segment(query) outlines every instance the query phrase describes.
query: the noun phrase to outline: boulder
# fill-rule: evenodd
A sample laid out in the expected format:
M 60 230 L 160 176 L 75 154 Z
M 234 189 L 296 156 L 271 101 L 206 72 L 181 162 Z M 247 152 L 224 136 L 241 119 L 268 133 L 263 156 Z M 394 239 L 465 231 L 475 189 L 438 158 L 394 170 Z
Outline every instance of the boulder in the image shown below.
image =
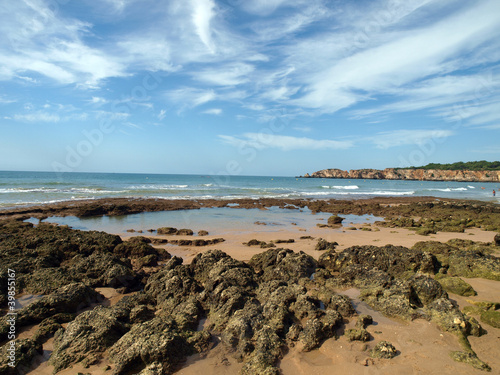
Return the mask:
M 296 253 L 291 250 L 278 248 L 279 249 L 271 249 L 265 252 L 253 256 L 248 263 L 255 270 L 262 281 L 277 280 L 284 280 L 288 282 L 297 282 L 302 278 L 310 278 L 315 271 L 317 266 L 316 261 L 310 256 L 301 251 Z
M 42 345 L 34 340 L 28 339 L 17 339 L 15 341 L 14 352 L 11 351 L 10 341 L 8 342 L 0 348 L 0 375 L 15 375 L 28 372 L 34 357 L 43 353 Z M 14 367 L 12 367 L 8 364 L 14 362 Z M 13 354 L 12 359 L 8 358 Z
M 36 301 L 23 308 L 17 312 L 16 327 L 21 327 L 33 324 L 37 324 L 47 318 L 59 313 L 74 313 L 86 307 L 95 302 L 104 300 L 104 297 L 93 289 L 81 283 L 76 283 L 62 287 L 51 294 Z M 6 334 L 8 327 L 5 316 L 0 319 L 0 335 Z
M 380 358 L 389 359 L 393 358 L 397 355 L 397 351 L 395 347 L 389 342 L 385 341 L 381 341 L 375 346 L 370 355 L 374 358 Z

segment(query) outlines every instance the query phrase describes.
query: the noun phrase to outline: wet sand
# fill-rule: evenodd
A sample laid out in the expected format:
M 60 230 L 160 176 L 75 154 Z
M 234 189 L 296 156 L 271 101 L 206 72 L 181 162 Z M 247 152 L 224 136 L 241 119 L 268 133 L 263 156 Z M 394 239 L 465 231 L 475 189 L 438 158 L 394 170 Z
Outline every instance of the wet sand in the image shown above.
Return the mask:
M 267 250 L 254 245 L 250 247 L 242 244 L 252 239 L 268 242 L 281 239 L 282 240 L 294 239 L 295 243 L 288 243 L 276 244 L 277 247 L 289 248 L 295 251 L 303 251 L 316 259 L 323 253 L 314 249 L 318 239 L 322 238 L 330 242 L 336 242 L 340 245 L 335 250 L 342 250 L 355 245 L 367 245 L 382 246 L 391 244 L 397 246 L 411 247 L 417 242 L 430 240 L 444 242 L 456 238 L 484 242 L 492 242 L 496 233 L 484 231 L 477 229 L 469 229 L 462 233 L 451 233 L 441 232 L 427 236 L 417 235 L 415 231 L 398 228 L 385 228 L 372 225 L 372 231 L 361 230 L 365 225 L 354 225 L 359 230 L 347 230 L 343 227 L 338 229 L 313 227 L 305 228 L 293 226 L 275 228 L 270 231 L 257 231 L 248 233 L 248 228 L 236 229 L 226 233 L 223 237 L 226 241 L 215 245 L 201 247 L 189 246 L 159 245 L 153 246 L 166 249 L 170 254 L 184 258 L 184 263 L 188 263 L 199 253 L 211 249 L 219 249 L 238 260 L 247 261 L 254 255 Z M 194 239 L 190 236 L 166 236 L 134 233 L 122 236 L 123 240 L 138 235 L 154 238 L 173 239 Z M 218 237 L 210 235 L 202 238 L 207 239 Z M 311 236 L 313 239 L 299 239 L 305 236 Z

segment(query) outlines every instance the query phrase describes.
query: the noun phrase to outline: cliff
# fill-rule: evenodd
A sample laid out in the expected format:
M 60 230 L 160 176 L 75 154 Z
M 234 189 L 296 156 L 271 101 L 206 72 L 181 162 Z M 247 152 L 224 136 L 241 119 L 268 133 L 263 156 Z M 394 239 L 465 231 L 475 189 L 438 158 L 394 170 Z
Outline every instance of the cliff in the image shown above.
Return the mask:
M 416 169 L 405 169 L 387 168 L 383 170 L 369 169 L 365 169 L 345 171 L 338 169 L 326 169 L 302 176 L 305 178 L 328 178 L 351 179 L 376 179 L 399 180 L 443 181 L 478 182 L 500 182 L 500 171 L 481 171 L 459 170 Z

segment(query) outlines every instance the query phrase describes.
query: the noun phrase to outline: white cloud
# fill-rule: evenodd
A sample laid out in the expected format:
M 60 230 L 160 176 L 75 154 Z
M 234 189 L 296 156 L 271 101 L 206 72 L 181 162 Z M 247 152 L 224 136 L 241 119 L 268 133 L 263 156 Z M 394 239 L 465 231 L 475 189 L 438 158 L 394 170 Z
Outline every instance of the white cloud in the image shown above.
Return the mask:
M 92 96 L 91 99 L 88 100 L 89 103 L 94 104 L 98 106 L 100 106 L 108 103 L 109 101 L 106 99 L 102 97 L 100 97 Z
M 15 114 L 13 117 L 14 120 L 23 122 L 42 123 L 54 123 L 70 121 L 85 121 L 89 116 L 85 113 L 76 113 L 64 115 L 65 114 L 52 113 L 45 111 L 37 111 L 32 113 L 22 114 Z
M 452 136 L 454 133 L 448 130 L 421 130 L 417 129 L 411 130 L 405 130 L 403 129 L 399 130 L 383 132 L 380 132 L 364 140 L 375 144 L 377 148 L 384 149 L 400 146 L 417 144 L 418 145 L 423 144 L 428 141 L 433 139 L 436 140 Z
M 358 102 L 370 99 L 373 94 L 391 92 L 396 88 L 435 74 L 442 74 L 467 65 L 467 60 L 459 60 L 459 54 L 472 51 L 499 36 L 500 30 L 500 3 L 493 1 L 483 1 L 478 5 L 434 23 L 410 30 L 398 30 L 377 35 L 376 29 L 373 38 L 379 45 L 368 44 L 367 48 L 362 48 L 345 57 L 340 57 L 330 63 L 334 66 L 318 70 L 315 74 L 297 77 L 305 83 L 305 95 L 295 101 L 295 104 L 311 108 L 317 108 L 325 112 L 334 112 Z M 334 40 L 329 39 L 330 44 L 334 45 Z M 471 22 L 471 20 L 480 20 L 480 22 Z M 320 60 L 319 66 L 325 66 Z
M 307 132 L 311 132 L 312 130 L 312 128 L 308 126 L 297 126 L 293 127 L 293 129 L 298 131 L 306 133 Z
M 276 148 L 284 151 L 297 150 L 343 149 L 351 148 L 354 144 L 350 141 L 324 140 L 319 140 L 303 137 L 298 137 L 279 135 L 269 134 L 262 132 L 264 133 L 245 133 L 238 137 L 225 135 L 219 135 L 219 138 L 224 142 L 237 147 L 252 147 L 258 149 Z
M 130 113 L 122 112 L 117 112 L 105 111 L 99 110 L 101 111 L 95 111 L 95 115 L 97 119 L 105 119 L 114 121 L 117 120 L 121 121 L 125 120 L 130 117 Z
M 215 6 L 214 2 L 211 0 L 191 0 L 193 6 L 192 21 L 196 30 L 196 32 L 203 44 L 208 48 L 210 52 L 215 53 L 215 46 L 212 40 L 211 31 L 211 21 L 215 14 L 214 10 Z
M 46 112 L 35 112 L 37 113 L 20 114 L 16 114 L 13 118 L 18 121 L 37 122 L 59 122 L 61 119 L 59 115 Z
M 7 97 L 4 95 L 0 95 L 0 104 L 8 104 L 17 102 L 18 101 Z
M 239 5 L 241 5 L 243 9 L 249 13 L 258 15 L 263 16 L 267 16 L 274 12 L 281 6 L 287 3 L 287 0 L 254 0 L 250 1 L 244 0 L 239 0 Z M 288 3 L 292 3 L 289 0 Z
M 0 42 L 0 79 L 11 79 L 15 76 L 27 78 L 23 73 L 31 71 L 42 75 L 63 84 L 78 84 L 84 87 L 97 86 L 104 78 L 125 76 L 125 67 L 117 61 L 112 54 L 108 54 L 96 48 L 89 47 L 83 40 L 83 36 L 89 32 L 91 25 L 73 18 L 67 18 L 61 17 L 61 12 L 54 12 L 50 4 L 42 0 L 20 1 L 6 3 L 0 10 L 0 32 L 3 36 Z
M 216 68 L 212 68 L 199 71 L 193 73 L 193 77 L 197 80 L 205 83 L 220 86 L 233 86 L 245 83 L 249 81 L 248 75 L 254 70 L 254 66 L 244 63 L 232 63 L 234 64 L 223 65 Z
M 158 118 L 161 122 L 166 116 L 166 110 L 162 109 L 158 115 Z
M 211 108 L 213 109 L 209 109 L 203 112 L 203 113 L 208 114 L 215 115 L 219 115 L 223 113 L 222 109 L 218 108 Z
M 206 103 L 212 101 L 216 99 L 216 93 L 212 90 L 206 90 L 187 87 L 179 89 L 169 91 L 165 93 L 168 100 L 183 107 L 193 108 Z

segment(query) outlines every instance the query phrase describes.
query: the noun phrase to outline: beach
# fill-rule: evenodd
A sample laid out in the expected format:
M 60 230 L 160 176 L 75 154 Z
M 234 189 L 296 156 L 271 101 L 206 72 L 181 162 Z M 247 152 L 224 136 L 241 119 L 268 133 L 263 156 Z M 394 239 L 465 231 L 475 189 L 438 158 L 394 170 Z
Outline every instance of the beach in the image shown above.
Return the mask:
M 0 211 L 2 267 L 17 268 L 18 301 L 25 301 L 18 313 L 18 337 L 26 348 L 18 365 L 25 374 L 75 373 L 208 374 L 379 374 L 400 373 L 479 374 L 489 369 L 494 373 L 500 371 L 500 362 L 495 349 L 499 344 L 500 328 L 485 316 L 495 311 L 495 303 L 487 311 L 481 302 L 500 303 L 499 239 L 500 211 L 497 205 L 488 202 L 409 197 L 390 197 L 351 201 L 298 199 L 173 200 L 112 198 L 13 208 Z M 461 279 L 476 295 L 452 287 L 444 281 Z M 381 356 L 377 352 L 377 343 L 390 343 Z M 19 248 L 14 260 L 11 246 Z M 71 298 L 87 301 L 74 304 Z M 7 327 L 2 319 L 0 329 Z

